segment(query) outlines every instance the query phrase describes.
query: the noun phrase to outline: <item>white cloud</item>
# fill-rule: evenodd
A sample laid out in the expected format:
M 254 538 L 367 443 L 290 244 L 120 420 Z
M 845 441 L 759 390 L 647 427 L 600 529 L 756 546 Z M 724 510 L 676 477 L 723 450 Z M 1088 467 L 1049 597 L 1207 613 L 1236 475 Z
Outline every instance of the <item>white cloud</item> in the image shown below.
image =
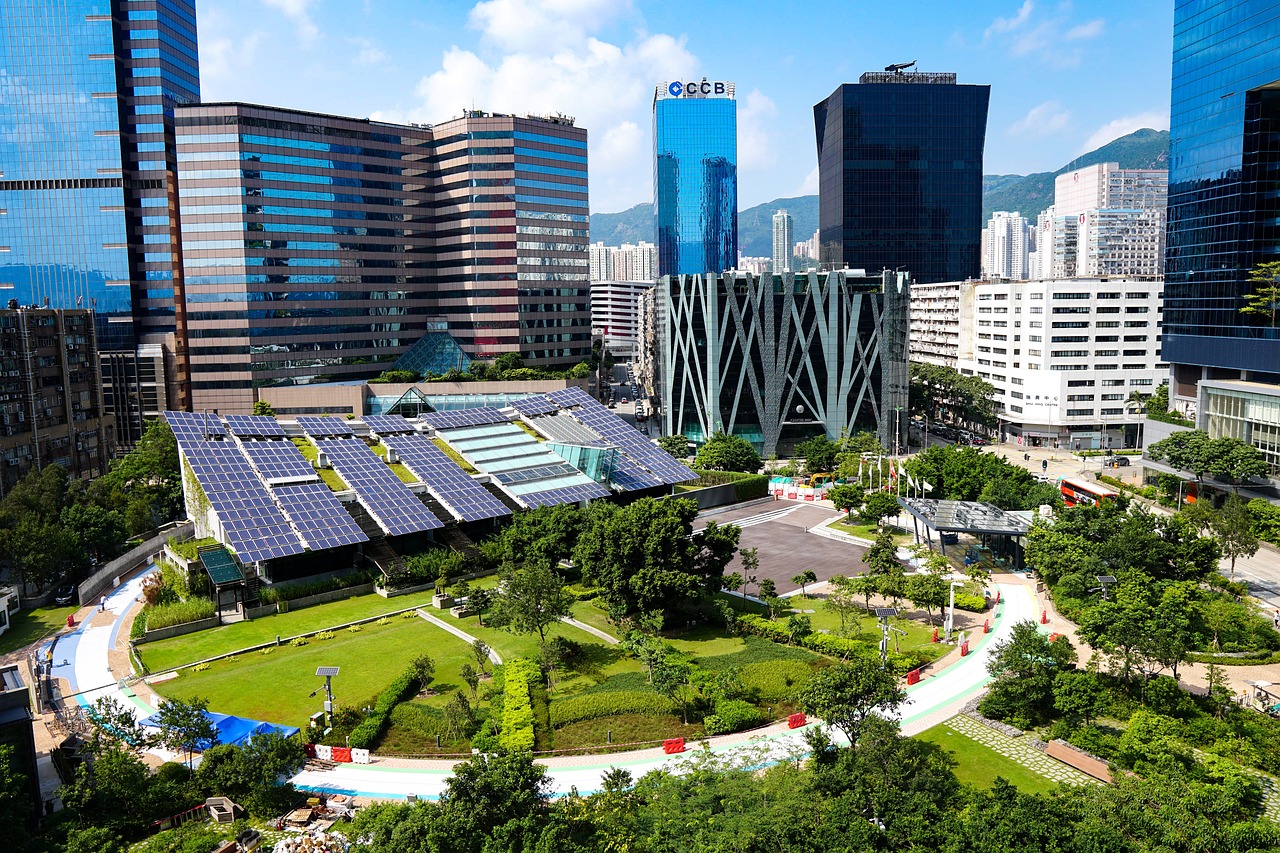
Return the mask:
M 616 0 L 486 0 L 474 6 L 469 17 L 469 25 L 478 30 L 498 48 L 509 51 L 545 51 L 579 43 L 591 33 L 630 9 L 630 3 Z
M 263 32 L 253 32 L 241 38 L 219 37 L 200 41 L 200 67 L 202 82 L 206 87 L 236 76 L 240 72 L 253 64 L 259 46 L 265 37 Z
M 753 89 L 744 101 L 740 101 L 737 112 L 738 128 L 738 167 L 740 172 L 768 169 L 776 163 L 776 156 L 772 146 L 772 128 L 776 125 L 777 105 L 757 89 Z
M 1024 117 L 1011 125 L 1007 131 L 1012 135 L 1039 137 L 1046 136 L 1063 130 L 1070 125 L 1071 112 L 1063 107 L 1058 101 L 1050 100 L 1031 108 Z
M 1150 111 L 1117 119 L 1107 123 L 1094 132 L 1081 146 L 1079 153 L 1083 154 L 1096 149 L 1118 138 L 1142 128 L 1151 128 L 1157 130 L 1168 130 L 1170 121 L 1168 112 Z
M 819 170 L 816 164 L 806 176 L 800 187 L 790 195 L 794 196 L 815 195 L 819 193 L 820 183 Z
M 265 4 L 278 10 L 295 23 L 301 40 L 307 42 L 313 41 L 320 33 L 319 29 L 312 20 L 309 13 L 309 8 L 315 0 L 264 0 Z
M 1009 18 L 997 17 L 987 28 L 984 33 L 984 38 L 989 39 L 994 35 L 1012 32 L 1022 28 L 1028 23 L 1034 9 L 1033 0 L 1026 0 L 1015 15 Z
M 1106 22 L 1102 19 L 1096 19 L 1083 24 L 1079 25 L 1069 30 L 1064 37 L 1067 40 L 1078 40 L 1094 38 L 1102 34 Z
M 352 63 L 358 65 L 376 65 L 385 62 L 388 58 L 387 54 L 371 39 L 363 37 L 356 37 L 347 40 L 352 44 L 360 47 Z

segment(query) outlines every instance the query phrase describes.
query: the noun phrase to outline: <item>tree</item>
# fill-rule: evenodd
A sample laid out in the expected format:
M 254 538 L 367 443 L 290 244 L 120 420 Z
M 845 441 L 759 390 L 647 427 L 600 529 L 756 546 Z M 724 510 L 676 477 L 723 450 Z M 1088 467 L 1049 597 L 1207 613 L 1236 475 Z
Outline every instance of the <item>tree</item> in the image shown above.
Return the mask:
M 804 712 L 818 717 L 842 733 L 853 748 L 858 745 L 859 737 L 866 719 L 877 711 L 891 715 L 905 698 L 894 674 L 880 668 L 880 662 L 869 657 L 859 657 L 818 670 L 801 688 L 796 695 L 798 705 Z
M 269 401 L 260 399 L 254 402 L 252 413 L 255 415 L 272 417 L 276 414 L 273 407 Z
M 657 692 L 668 698 L 679 703 L 683 722 L 688 723 L 688 697 L 687 692 L 693 668 L 692 664 L 683 656 L 673 652 L 668 652 L 654 658 L 651 670 L 651 682 Z
M 510 371 L 520 370 L 525 366 L 521 357 L 518 353 L 508 352 L 497 357 L 494 362 L 494 368 L 500 373 L 505 374 Z
M 18 769 L 16 749 L 10 744 L 4 743 L 0 745 L 0 824 L 6 828 L 6 835 L 11 833 L 12 841 L 22 841 L 27 834 L 25 828 L 32 824 L 34 815 L 28 787 L 28 777 Z
M 1209 458 L 1209 472 L 1217 476 L 1225 476 L 1235 484 L 1256 477 L 1265 477 L 1269 470 L 1269 466 L 1261 452 L 1254 446 L 1237 438 L 1225 436 L 1208 441 L 1207 451 Z
M 858 483 L 842 483 L 829 489 L 827 495 L 837 509 L 849 514 L 861 508 L 865 500 L 865 489 Z
M 1187 430 L 1174 433 L 1168 438 L 1151 444 L 1147 449 L 1147 456 L 1156 461 L 1165 461 L 1174 468 L 1190 472 L 1199 480 L 1214 467 L 1211 457 L 1210 440 L 1207 434 L 1200 430 Z
M 874 491 L 867 495 L 861 513 L 861 517 L 865 522 L 880 525 L 884 519 L 897 516 L 901 511 L 897 498 L 890 492 L 884 491 Z
M 854 620 L 855 632 L 858 625 L 858 609 L 855 598 L 855 582 L 847 576 L 837 574 L 831 578 L 828 584 L 828 592 L 825 604 L 826 609 L 836 612 L 840 620 L 840 626 L 839 633 L 843 636 L 846 632 L 846 624 L 849 619 Z
M 736 571 L 722 578 L 722 588 L 731 592 L 736 592 L 742 588 L 744 581 L 743 577 Z
M 871 610 L 870 597 L 878 592 L 878 578 L 873 574 L 869 574 L 856 575 L 848 580 L 851 593 L 864 597 L 865 608 L 868 613 Z
M 488 646 L 481 640 L 478 639 L 473 641 L 471 648 L 475 659 L 482 675 L 487 674 L 486 667 L 490 660 L 489 656 L 490 650 Z
M 118 512 L 108 510 L 98 505 L 81 502 L 66 507 L 61 514 L 61 523 L 66 530 L 74 531 L 82 547 L 94 562 L 103 562 L 119 554 L 126 539 L 126 532 L 123 520 Z
M 128 848 L 117 833 L 102 827 L 90 827 L 77 828 L 68 834 L 65 853 L 124 853 Z
M 544 563 L 527 563 L 522 567 L 505 571 L 496 605 L 507 628 L 514 633 L 538 633 L 541 648 L 546 648 L 546 628 L 570 614 L 573 600 L 565 590 L 563 578 Z
M 413 384 L 422 380 L 423 376 L 416 371 L 393 369 L 384 371 L 376 377 L 369 380 L 370 383 L 389 384 Z
M 216 725 L 208 713 L 208 700 L 198 697 L 192 697 L 188 700 L 172 699 L 163 700 L 155 716 L 159 733 L 158 737 L 160 744 L 171 750 L 184 752 L 189 767 L 191 752 L 205 745 L 215 745 L 217 741 Z
M 806 636 L 812 633 L 812 623 L 810 617 L 804 614 L 794 613 L 788 617 L 786 625 L 786 630 L 791 642 L 796 645 Z
M 668 435 L 660 437 L 657 441 L 658 446 L 678 460 L 683 461 L 689 457 L 689 440 L 683 435 L 676 435 Z
M 933 624 L 932 611 L 936 608 L 940 611 L 947 601 L 949 589 L 948 585 L 941 575 L 932 571 L 926 571 L 907 577 L 905 585 L 905 592 L 907 599 L 917 606 L 925 609 L 930 623 Z
M 910 367 L 909 402 L 911 412 L 938 421 L 949 415 L 955 421 L 966 424 L 990 427 L 996 423 L 995 388 L 980 377 L 963 375 L 953 368 L 923 363 L 912 363 Z
M 1077 654 L 1065 636 L 1052 641 L 1031 621 L 1014 624 L 1010 638 L 994 643 L 986 669 L 995 681 L 982 708 L 1000 707 L 1009 710 L 1004 716 L 1022 716 L 1031 721 L 1045 718 L 1053 707 L 1054 693 L 1054 677 L 1074 664 Z
M 417 656 L 410 661 L 410 666 L 413 670 L 414 674 L 418 681 L 421 689 L 425 689 L 430 684 L 433 679 L 436 668 L 433 660 L 428 654 L 422 654 Z
M 698 513 L 697 503 L 687 499 L 655 500 L 647 497 L 622 507 L 599 502 L 591 508 L 592 524 L 583 532 L 574 551 L 574 562 L 580 567 L 585 581 L 599 585 L 606 608 L 622 618 L 653 609 L 668 612 L 693 610 L 720 591 L 724 571 L 736 553 L 740 529 L 731 525 L 722 526 L 712 522 L 695 534 L 692 527 Z
M 698 449 L 695 459 L 695 467 L 699 469 L 738 472 L 755 473 L 762 467 L 763 461 L 758 453 L 747 440 L 739 436 L 716 432 Z
M 386 849 L 446 849 L 463 853 L 479 853 L 497 838 L 503 839 L 504 844 L 496 849 L 515 850 L 535 849 L 536 835 L 525 842 L 520 840 L 527 833 L 536 833 L 540 821 L 548 808 L 551 786 L 546 767 L 533 761 L 529 753 L 515 752 L 482 753 L 454 766 L 440 801 L 443 836 L 431 845 L 417 844 Z
M 1241 314 L 1261 316 L 1270 328 L 1275 328 L 1277 324 L 1277 315 L 1280 310 L 1280 262 L 1265 262 L 1257 265 L 1249 274 L 1249 281 L 1255 285 L 1253 291 L 1245 297 L 1245 305 L 1239 309 Z
M 485 611 L 492 605 L 494 593 L 491 588 L 477 586 L 471 588 L 466 607 L 476 614 L 479 626 L 484 627 L 483 619 Z
M 744 577 L 744 596 L 749 590 L 750 585 L 757 583 L 758 578 L 757 573 L 759 569 L 759 558 L 757 550 L 755 547 L 740 550 L 739 555 Z
M 796 447 L 795 456 L 804 460 L 805 472 L 810 475 L 833 471 L 836 465 L 839 445 L 827 438 L 826 434 L 820 434 L 812 437 L 802 442 Z
M 468 687 L 474 702 L 477 698 L 479 679 L 479 674 L 468 662 L 460 668 L 460 677 Z
M 816 574 L 812 569 L 807 569 L 791 577 L 791 582 L 801 587 L 802 593 L 802 597 L 807 597 L 807 584 L 818 581 Z
M 1105 689 L 1094 674 L 1076 671 L 1062 671 L 1055 674 L 1053 686 L 1054 707 L 1062 713 L 1082 719 L 1085 725 L 1089 725 L 1091 721 L 1104 711 L 1107 704 L 1107 695 Z
M 776 590 L 776 584 L 773 579 L 766 577 L 759 582 L 758 587 L 759 596 L 760 600 L 764 602 L 768 609 L 769 618 L 773 620 L 775 611 L 781 600 L 777 597 Z

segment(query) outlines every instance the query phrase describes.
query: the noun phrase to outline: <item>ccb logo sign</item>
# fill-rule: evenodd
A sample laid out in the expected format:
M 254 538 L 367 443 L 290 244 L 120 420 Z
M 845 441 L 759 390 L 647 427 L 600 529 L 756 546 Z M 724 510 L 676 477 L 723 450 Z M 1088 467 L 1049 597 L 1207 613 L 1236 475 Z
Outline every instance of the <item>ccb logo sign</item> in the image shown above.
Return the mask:
M 670 94 L 675 97 L 680 97 L 683 90 L 683 85 L 679 81 L 670 83 L 669 90 Z
M 690 97 L 700 95 L 725 95 L 727 91 L 727 83 L 720 81 L 710 82 L 704 79 L 700 82 L 673 82 L 669 84 L 668 90 L 671 96 L 676 97 L 686 96 Z

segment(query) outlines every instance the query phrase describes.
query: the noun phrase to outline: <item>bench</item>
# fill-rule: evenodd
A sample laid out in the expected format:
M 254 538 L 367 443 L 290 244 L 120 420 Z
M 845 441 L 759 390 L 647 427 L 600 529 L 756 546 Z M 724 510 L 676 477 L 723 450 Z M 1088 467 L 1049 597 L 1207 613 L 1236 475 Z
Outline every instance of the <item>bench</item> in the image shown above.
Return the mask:
M 1107 783 L 1112 781 L 1111 773 L 1107 763 L 1096 757 L 1082 751 L 1061 739 L 1055 739 L 1046 746 L 1045 754 L 1092 777 Z

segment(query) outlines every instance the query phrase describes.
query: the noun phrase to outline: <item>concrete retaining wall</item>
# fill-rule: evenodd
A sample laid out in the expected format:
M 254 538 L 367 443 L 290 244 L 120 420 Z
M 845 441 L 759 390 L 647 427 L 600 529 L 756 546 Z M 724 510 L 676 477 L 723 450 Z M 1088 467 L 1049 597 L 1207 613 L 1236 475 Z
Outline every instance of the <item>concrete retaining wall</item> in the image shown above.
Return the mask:
M 695 500 L 700 510 L 731 504 L 737 501 L 735 484 L 730 483 L 706 487 L 694 490 L 681 492 L 673 494 L 672 498 L 686 498 Z
M 78 602 L 82 605 L 94 602 L 101 593 L 118 585 L 119 579 L 129 574 L 155 554 L 159 553 L 171 536 L 181 541 L 190 538 L 194 532 L 194 525 L 190 522 L 185 522 L 174 527 L 167 529 L 112 561 L 78 586 Z
M 215 627 L 221 623 L 217 616 L 204 619 L 147 631 L 142 637 L 135 640 L 135 644 L 142 644 L 184 635 Z

